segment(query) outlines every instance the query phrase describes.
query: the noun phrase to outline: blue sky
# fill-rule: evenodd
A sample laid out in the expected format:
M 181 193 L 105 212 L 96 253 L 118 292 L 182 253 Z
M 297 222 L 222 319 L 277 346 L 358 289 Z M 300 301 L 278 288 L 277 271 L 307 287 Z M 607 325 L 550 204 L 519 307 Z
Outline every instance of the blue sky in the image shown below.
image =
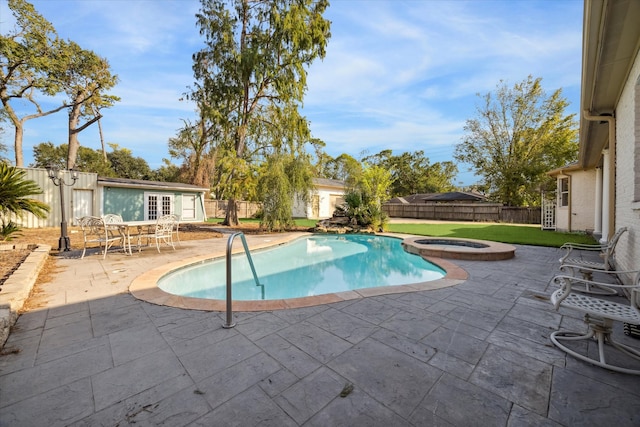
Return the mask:
M 478 95 L 494 90 L 501 79 L 511 85 L 532 76 L 541 77 L 548 94 L 561 87 L 570 104 L 568 113 L 578 113 L 581 63 L 582 0 L 447 0 L 332 0 L 326 16 L 332 23 L 326 58 L 310 66 L 303 112 L 310 122 L 313 136 L 326 142 L 326 153 L 335 157 L 345 152 L 356 158 L 390 148 L 397 154 L 407 151 L 423 150 L 431 163 L 452 160 L 454 148 L 463 138 L 465 120 L 475 117 Z M 183 124 L 183 119 L 194 119 L 194 105 L 178 99 L 193 82 L 191 55 L 203 46 L 193 17 L 200 7 L 198 0 L 31 0 L 37 11 L 53 24 L 61 37 L 70 39 L 108 59 L 120 81 L 112 92 L 123 100 L 105 112 L 102 124 L 106 141 L 131 149 L 134 155 L 145 158 L 152 168 L 157 168 L 168 155 L 167 142 Z M 67 143 L 66 114 L 58 114 L 29 121 L 25 125 L 24 153 L 27 164 L 33 160 L 32 147 L 40 142 Z M 79 134 L 80 144 L 93 148 L 101 147 L 96 125 Z M 5 0 L 0 0 L 0 32 L 6 33 L 12 20 Z M 459 165 L 458 183 L 468 185 L 478 180 L 464 165 Z M 4 136 L 4 144 L 13 147 L 13 133 L 10 129 Z

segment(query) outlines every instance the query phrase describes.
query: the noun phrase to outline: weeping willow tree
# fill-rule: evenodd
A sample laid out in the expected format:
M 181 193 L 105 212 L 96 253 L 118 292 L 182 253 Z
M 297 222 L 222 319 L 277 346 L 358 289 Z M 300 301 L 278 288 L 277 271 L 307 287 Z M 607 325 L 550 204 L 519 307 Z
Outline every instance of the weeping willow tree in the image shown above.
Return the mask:
M 304 144 L 310 140 L 310 135 L 307 121 L 297 113 L 294 107 L 290 109 L 272 109 L 270 113 L 270 120 L 266 121 L 261 134 L 265 135 L 261 151 L 265 154 L 265 159 L 260 169 L 257 192 L 263 205 L 263 212 L 261 227 L 269 231 L 277 231 L 289 229 L 294 225 L 292 213 L 295 200 L 304 205 L 308 203 L 313 188 L 312 165 L 311 156 L 304 151 Z M 271 126 L 274 122 L 287 124 L 284 126 Z

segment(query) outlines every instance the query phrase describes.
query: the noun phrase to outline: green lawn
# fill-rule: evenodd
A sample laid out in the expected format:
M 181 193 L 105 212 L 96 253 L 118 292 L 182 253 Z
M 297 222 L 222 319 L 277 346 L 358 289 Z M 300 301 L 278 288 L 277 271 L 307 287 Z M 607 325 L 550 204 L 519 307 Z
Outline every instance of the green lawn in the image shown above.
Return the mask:
M 387 228 L 389 232 L 439 237 L 446 237 L 467 238 L 517 244 L 553 247 L 558 247 L 567 242 L 591 244 L 597 243 L 592 237 L 584 234 L 568 233 L 563 233 L 545 230 L 541 230 L 539 226 L 528 226 L 487 223 L 450 223 L 428 224 L 401 223 L 397 224 L 388 224 Z M 317 220 L 301 219 L 295 219 L 296 225 L 310 228 L 315 226 Z M 259 219 L 241 219 L 241 223 L 259 223 Z M 223 219 L 209 219 L 209 222 L 221 222 Z
M 507 243 L 554 247 L 559 247 L 566 242 L 593 244 L 597 243 L 592 237 L 584 234 L 564 233 L 546 230 L 541 230 L 539 226 L 535 227 L 489 223 L 442 223 L 440 224 L 388 224 L 388 231 L 392 232 L 439 237 L 449 237 L 479 239 Z

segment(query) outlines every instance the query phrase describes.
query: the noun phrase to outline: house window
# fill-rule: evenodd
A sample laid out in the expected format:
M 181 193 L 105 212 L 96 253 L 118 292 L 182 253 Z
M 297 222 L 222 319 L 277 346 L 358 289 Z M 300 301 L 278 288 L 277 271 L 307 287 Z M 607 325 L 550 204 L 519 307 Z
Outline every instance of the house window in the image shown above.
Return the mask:
M 196 219 L 196 195 L 182 195 L 182 214 L 181 219 L 187 220 L 192 219 Z
M 569 179 L 568 177 L 566 178 L 561 178 L 560 181 L 559 202 L 559 206 L 563 207 L 567 207 L 569 204 Z
M 155 193 L 145 193 L 145 199 L 144 214 L 145 220 L 156 220 L 161 216 L 171 214 L 173 213 L 174 197 L 172 194 Z

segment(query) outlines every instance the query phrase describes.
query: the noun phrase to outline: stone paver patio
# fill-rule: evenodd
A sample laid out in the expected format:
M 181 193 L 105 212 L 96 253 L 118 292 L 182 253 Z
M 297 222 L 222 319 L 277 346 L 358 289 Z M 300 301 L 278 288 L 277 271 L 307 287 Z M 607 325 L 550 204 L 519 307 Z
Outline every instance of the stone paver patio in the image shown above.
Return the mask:
M 466 282 L 442 289 L 384 295 L 304 308 L 236 314 L 237 327 L 223 330 L 225 313 L 196 311 L 151 304 L 134 298 L 126 290 L 133 279 L 150 268 L 183 257 L 223 253 L 227 239 L 182 242 L 175 252 L 148 250 L 132 256 L 109 254 L 105 260 L 95 253 L 80 261 L 78 252 L 58 260 L 53 282 L 43 285 L 46 304 L 21 315 L 0 359 L 0 426 L 122 426 L 126 425 L 351 426 L 636 426 L 640 425 L 640 378 L 608 371 L 573 359 L 550 344 L 549 334 L 560 326 L 585 328 L 577 313 L 555 311 L 548 300 L 547 282 L 558 270 L 559 249 L 518 246 L 515 258 L 504 261 L 454 261 L 470 275 Z M 250 246 L 260 245 L 274 236 L 247 236 Z M 640 347 L 640 341 L 624 336 L 619 326 L 620 340 Z

